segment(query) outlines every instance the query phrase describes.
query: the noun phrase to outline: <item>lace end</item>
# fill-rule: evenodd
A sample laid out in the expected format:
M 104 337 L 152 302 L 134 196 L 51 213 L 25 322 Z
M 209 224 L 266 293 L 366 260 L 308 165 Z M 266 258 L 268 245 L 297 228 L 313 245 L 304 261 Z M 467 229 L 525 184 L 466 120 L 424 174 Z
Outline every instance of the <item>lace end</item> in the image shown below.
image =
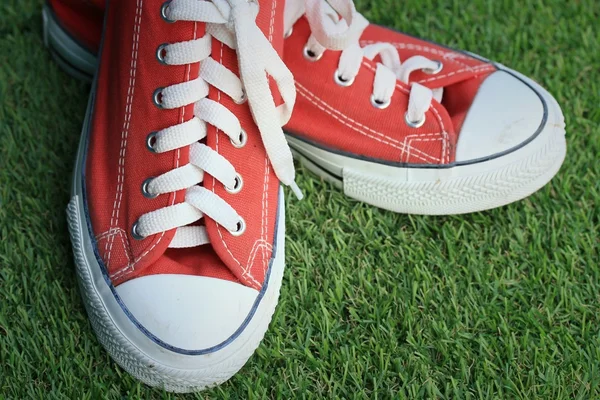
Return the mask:
M 298 200 L 302 200 L 304 196 L 301 190 L 298 186 L 295 181 L 292 181 L 292 183 L 288 185 L 292 191 L 296 196 Z

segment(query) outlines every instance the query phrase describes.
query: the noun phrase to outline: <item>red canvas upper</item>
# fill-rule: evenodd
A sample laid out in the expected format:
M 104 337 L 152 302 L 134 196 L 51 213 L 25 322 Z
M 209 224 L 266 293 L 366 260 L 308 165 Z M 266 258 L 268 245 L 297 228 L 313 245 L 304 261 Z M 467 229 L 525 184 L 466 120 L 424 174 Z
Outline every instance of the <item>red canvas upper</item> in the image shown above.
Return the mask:
M 444 67 L 440 73 L 433 75 L 418 71 L 411 74 L 411 82 L 418 82 L 430 88 L 444 88 L 444 96 L 441 104 L 434 100 L 426 116 L 426 123 L 419 129 L 408 127 L 404 121 L 411 87 L 398 81 L 390 107 L 383 109 L 374 108 L 370 101 L 378 58 L 372 61 L 364 59 L 359 73 L 352 86 L 344 87 L 334 83 L 334 75 L 342 52 L 327 50 L 319 61 L 310 61 L 304 57 L 303 50 L 311 33 L 308 21 L 302 16 L 294 26 L 291 36 L 285 40 L 284 60 L 294 75 L 298 93 L 298 98 L 292 119 L 286 126 L 286 130 L 329 148 L 379 160 L 423 164 L 444 164 L 454 161 L 454 151 L 462 123 L 477 91 L 483 80 L 496 68 L 492 65 L 461 53 L 372 24 L 364 31 L 360 42 L 361 46 L 379 42 L 390 42 L 398 50 L 401 61 L 416 55 L 421 55 L 434 60 L 442 60 Z
M 191 40 L 204 35 L 204 24 L 189 22 L 166 23 L 160 16 L 161 0 L 112 1 L 107 10 L 107 18 L 99 69 L 86 169 L 86 197 L 98 250 L 115 285 L 140 276 L 165 273 L 199 275 L 231 280 L 258 289 L 262 286 L 272 251 L 276 219 L 279 182 L 272 170 L 247 104 L 238 105 L 212 87 L 209 98 L 223 104 L 237 116 L 248 135 L 248 143 L 241 149 L 234 148 L 227 137 L 209 125 L 206 144 L 221 154 L 244 176 L 244 187 L 239 194 L 230 194 L 213 177 L 205 176 L 204 185 L 230 204 L 246 222 L 247 228 L 243 235 L 235 237 L 208 217 L 204 218 L 211 245 L 186 249 L 167 249 L 175 230 L 137 240 L 131 236 L 132 225 L 143 214 L 184 201 L 184 191 L 151 199 L 144 197 L 140 188 L 145 179 L 157 176 L 188 163 L 189 151 L 185 148 L 161 154 L 152 153 L 146 147 L 147 134 L 190 120 L 193 115 L 193 105 L 171 110 L 157 109 L 152 100 L 155 89 L 194 79 L 198 76 L 199 65 L 169 66 L 158 63 L 155 50 L 162 44 Z M 258 26 L 281 54 L 283 44 L 283 2 L 269 4 L 263 0 L 257 20 Z M 213 38 L 212 57 L 237 73 L 236 53 Z

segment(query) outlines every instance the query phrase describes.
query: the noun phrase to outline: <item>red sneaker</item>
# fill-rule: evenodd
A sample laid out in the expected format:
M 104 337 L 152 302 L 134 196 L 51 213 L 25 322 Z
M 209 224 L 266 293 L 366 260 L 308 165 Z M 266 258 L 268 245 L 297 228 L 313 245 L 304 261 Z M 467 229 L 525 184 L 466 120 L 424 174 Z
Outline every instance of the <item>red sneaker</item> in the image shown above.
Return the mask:
M 521 74 L 472 54 L 451 49 L 368 23 L 354 8 L 350 0 L 332 1 L 339 14 L 319 0 L 287 0 L 286 11 L 285 62 L 294 74 L 300 96 L 292 118 L 286 129 L 295 156 L 311 170 L 340 186 L 348 196 L 397 212 L 432 214 L 450 214 L 470 212 L 501 206 L 528 196 L 546 184 L 559 170 L 566 153 L 564 118 L 556 100 L 539 85 Z M 81 62 L 82 57 L 75 57 L 80 68 L 93 71 L 93 64 Z M 69 54 L 84 54 L 71 44 Z M 305 3 L 312 12 L 305 17 Z
M 111 2 L 107 12 L 98 72 L 94 80 L 73 179 L 73 196 L 68 207 L 68 220 L 85 305 L 100 342 L 123 368 L 145 383 L 178 392 L 196 391 L 226 381 L 242 367 L 261 341 L 277 304 L 284 268 L 284 207 L 280 181 L 295 188 L 293 162 L 281 127 L 289 118 L 295 98 L 293 78 L 279 57 L 283 42 L 283 2 L 261 0 L 261 5 L 243 0 L 215 0 L 208 2 L 193 0 L 132 0 Z M 281 95 L 275 102 L 270 89 Z
M 333 0 L 329 2 L 337 12 L 320 0 L 300 0 L 286 3 L 286 35 L 284 60 L 294 75 L 299 96 L 292 119 L 285 129 L 296 156 L 311 170 L 340 185 L 348 196 L 380 207 L 399 212 L 425 214 L 451 214 L 472 212 L 501 206 L 528 196 L 546 184 L 558 172 L 566 153 L 564 118 L 556 100 L 538 84 L 516 72 L 468 53 L 453 50 L 368 23 L 355 9 L 351 0 Z

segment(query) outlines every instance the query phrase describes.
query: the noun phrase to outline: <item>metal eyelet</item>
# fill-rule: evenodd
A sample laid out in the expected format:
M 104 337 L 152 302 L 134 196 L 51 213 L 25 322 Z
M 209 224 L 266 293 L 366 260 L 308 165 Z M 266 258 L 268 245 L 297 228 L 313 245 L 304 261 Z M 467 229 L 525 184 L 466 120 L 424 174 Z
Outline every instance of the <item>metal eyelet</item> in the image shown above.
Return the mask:
M 172 0 L 166 0 L 162 5 L 160 10 L 160 14 L 163 20 L 168 23 L 172 23 L 176 22 L 176 20 L 170 19 L 168 16 L 168 11 L 171 1 Z
M 386 101 L 376 99 L 374 94 L 372 94 L 370 99 L 373 106 L 374 107 L 380 109 L 386 109 L 391 103 L 391 99 L 389 99 Z
M 284 39 L 286 39 L 290 37 L 292 35 L 293 31 L 293 27 L 289 29 L 284 35 Z
M 236 230 L 232 231 L 229 231 L 232 236 L 240 236 L 245 232 L 246 228 L 246 224 L 243 218 L 241 216 L 240 219 L 237 223 L 236 226 Z
M 321 58 L 324 53 L 318 54 L 317 54 L 306 46 L 305 46 L 303 50 L 303 54 L 305 59 L 309 60 L 307 61 L 315 62 L 321 59 Z
M 247 134 L 245 130 L 243 129 L 242 128 L 239 134 L 238 140 L 237 142 L 230 138 L 230 141 L 235 148 L 241 148 L 245 146 L 247 142 Z
M 240 99 L 233 99 L 234 102 L 239 105 L 244 104 L 247 100 L 247 96 L 245 90 L 242 90 L 242 95 Z
M 153 153 L 157 153 L 156 148 L 155 150 L 154 146 L 156 142 L 156 137 L 158 133 L 159 132 L 151 132 L 151 133 L 147 135 L 146 141 L 146 145 L 147 149 Z
M 154 178 L 150 177 L 143 181 L 141 188 L 141 191 L 144 196 L 145 197 L 151 199 L 158 197 L 160 195 L 157 193 L 150 193 L 148 189 L 149 184 L 151 183 Z
M 235 182 L 233 188 L 230 188 L 224 185 L 225 190 L 229 193 L 231 194 L 235 194 L 239 193 L 242 189 L 243 185 L 243 181 L 241 175 L 238 173 L 235 178 Z
M 167 65 L 166 60 L 167 53 L 166 49 L 169 44 L 168 43 L 164 43 L 157 47 L 156 56 L 157 60 L 162 64 Z
M 414 128 L 419 128 L 424 125 L 426 118 L 424 114 L 423 117 L 421 120 L 413 121 L 409 119 L 409 116 L 407 111 L 405 114 L 405 121 L 408 126 Z
M 432 60 L 432 61 L 437 63 L 437 67 L 433 69 L 426 68 L 421 70 L 424 72 L 424 73 L 432 75 L 437 74 L 443 69 L 443 64 L 441 61 L 437 60 Z
M 164 108 L 163 103 L 163 96 L 162 91 L 163 93 L 164 88 L 161 87 L 156 89 L 153 94 L 153 102 L 157 107 L 162 109 Z
M 334 82 L 340 86 L 345 87 L 351 86 L 354 83 L 355 77 L 354 77 L 350 79 L 344 79 L 339 72 L 339 70 L 336 70 L 334 74 Z
M 137 240 L 141 240 L 145 239 L 145 236 L 142 236 L 139 232 L 139 220 L 136 220 L 132 226 L 131 233 L 132 237 Z

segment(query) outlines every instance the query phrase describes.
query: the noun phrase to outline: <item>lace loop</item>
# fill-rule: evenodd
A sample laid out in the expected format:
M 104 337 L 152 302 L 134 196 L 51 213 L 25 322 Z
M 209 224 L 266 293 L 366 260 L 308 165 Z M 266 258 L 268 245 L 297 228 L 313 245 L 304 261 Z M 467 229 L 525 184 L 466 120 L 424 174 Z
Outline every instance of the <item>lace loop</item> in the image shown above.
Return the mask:
M 331 50 L 344 50 L 351 44 L 358 43 L 363 31 L 368 26 L 369 22 L 360 14 L 356 10 L 353 2 L 346 0 L 330 0 L 331 7 L 325 1 L 319 0 L 305 0 L 305 5 L 306 15 L 311 27 L 312 34 L 321 45 Z M 339 13 L 342 19 L 343 23 L 339 23 L 335 14 L 331 12 L 332 7 Z

